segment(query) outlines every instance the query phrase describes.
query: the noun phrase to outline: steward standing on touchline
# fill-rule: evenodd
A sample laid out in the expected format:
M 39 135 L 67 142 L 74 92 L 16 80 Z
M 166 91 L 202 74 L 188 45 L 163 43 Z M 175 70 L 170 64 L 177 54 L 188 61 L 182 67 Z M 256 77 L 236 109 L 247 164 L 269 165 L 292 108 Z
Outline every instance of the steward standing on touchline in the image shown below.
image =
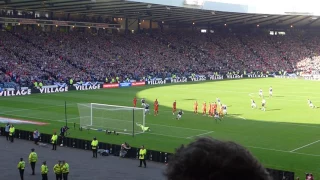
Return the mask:
M 41 170 L 42 180 L 48 180 L 48 172 L 49 172 L 48 168 L 46 164 L 46 161 L 44 161 L 41 167 Z
M 68 180 L 69 168 L 69 164 L 64 161 L 62 161 L 62 166 L 61 171 L 62 169 L 63 180 Z
M 139 153 L 139 157 L 140 163 L 139 167 L 143 166 L 142 165 L 142 161 L 143 162 L 145 169 L 146 167 L 146 159 L 145 161 L 146 152 L 147 152 L 145 148 L 144 149 L 144 145 L 142 145 L 140 150 Z
M 29 162 L 31 166 L 32 170 L 32 175 L 35 175 L 35 165 L 38 159 L 37 154 L 33 151 L 35 151 L 35 149 L 31 149 L 31 152 L 29 156 Z
M 14 142 L 14 138 L 15 130 L 14 125 L 13 127 L 12 123 L 9 129 L 9 133 L 10 141 L 13 142 Z
M 97 151 L 98 141 L 95 136 L 91 144 L 93 154 L 93 158 L 97 158 Z
M 57 143 L 58 137 L 55 131 L 54 134 L 53 134 L 51 139 L 52 145 L 52 150 L 56 150 L 57 146 Z
M 24 180 L 24 173 L 25 165 L 25 161 L 23 161 L 23 158 L 20 158 L 20 162 L 18 163 L 17 168 L 18 168 L 21 180 Z
M 53 170 L 56 176 L 56 180 L 62 180 L 62 165 L 60 160 L 59 159 L 58 164 L 56 164 L 53 168 Z

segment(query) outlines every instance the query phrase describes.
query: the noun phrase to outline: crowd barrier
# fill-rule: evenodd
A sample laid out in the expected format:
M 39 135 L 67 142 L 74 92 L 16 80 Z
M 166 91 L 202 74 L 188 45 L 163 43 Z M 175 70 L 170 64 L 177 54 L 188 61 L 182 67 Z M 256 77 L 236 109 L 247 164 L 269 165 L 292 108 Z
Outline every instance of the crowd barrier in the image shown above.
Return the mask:
M 91 141 L 80 139 L 68 137 L 60 138 L 59 136 L 58 141 L 58 145 L 63 144 L 64 147 L 74 148 L 78 149 L 87 150 L 91 150 Z M 151 161 L 163 163 L 168 163 L 170 159 L 171 153 L 157 151 L 151 150 L 147 151 L 146 159 Z M 274 180 L 294 180 L 294 172 L 284 171 L 272 169 L 267 169 L 272 176 Z M 109 151 L 111 155 L 119 155 L 120 150 L 122 145 L 109 144 L 104 142 L 99 142 L 98 149 L 104 149 Z M 17 129 L 14 134 L 15 138 L 31 141 L 33 141 L 33 132 L 21 130 Z M 131 148 L 126 155 L 127 159 L 128 158 L 138 159 L 139 148 L 131 147 Z M 48 134 L 41 134 L 39 138 L 39 142 L 48 144 L 50 145 L 52 135 Z M 0 135 L 3 136 L 5 135 L 4 131 L 4 127 L 0 127 Z

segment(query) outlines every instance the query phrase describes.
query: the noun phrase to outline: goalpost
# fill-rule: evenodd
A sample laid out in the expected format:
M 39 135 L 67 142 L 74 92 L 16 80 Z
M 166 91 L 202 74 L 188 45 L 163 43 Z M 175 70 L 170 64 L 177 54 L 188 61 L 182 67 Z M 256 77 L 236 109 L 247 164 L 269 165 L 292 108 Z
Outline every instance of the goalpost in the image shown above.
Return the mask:
M 134 135 L 143 133 L 142 128 L 135 124 L 140 124 L 145 126 L 145 117 L 144 108 L 139 108 L 123 106 L 111 105 L 107 104 L 87 103 L 79 103 L 78 108 L 80 120 L 80 126 L 84 129 L 89 129 L 101 131 L 115 131 L 122 134 Z

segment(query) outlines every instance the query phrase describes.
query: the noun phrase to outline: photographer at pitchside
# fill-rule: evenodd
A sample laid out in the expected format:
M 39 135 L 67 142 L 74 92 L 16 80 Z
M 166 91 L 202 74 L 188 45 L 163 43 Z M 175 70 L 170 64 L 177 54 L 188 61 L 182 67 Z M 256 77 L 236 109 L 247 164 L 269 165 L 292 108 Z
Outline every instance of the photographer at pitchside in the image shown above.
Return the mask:
M 124 158 L 126 155 L 129 149 L 130 150 L 131 149 L 130 145 L 126 142 L 122 144 L 121 145 L 121 149 L 119 155 L 120 157 Z

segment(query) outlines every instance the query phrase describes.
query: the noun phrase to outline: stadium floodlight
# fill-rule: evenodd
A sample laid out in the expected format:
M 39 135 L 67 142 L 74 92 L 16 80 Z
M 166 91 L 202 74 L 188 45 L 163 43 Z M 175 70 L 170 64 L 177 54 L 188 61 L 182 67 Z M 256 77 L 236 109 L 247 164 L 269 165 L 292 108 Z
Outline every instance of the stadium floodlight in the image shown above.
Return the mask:
M 111 105 L 107 104 L 87 103 L 79 103 L 78 108 L 80 120 L 80 127 L 84 129 L 89 129 L 101 131 L 112 130 L 110 131 L 115 131 L 120 134 L 125 134 L 134 136 L 135 135 L 143 133 L 143 129 L 135 124 L 139 124 L 145 126 L 145 117 L 144 108 L 136 108 L 132 107 Z

